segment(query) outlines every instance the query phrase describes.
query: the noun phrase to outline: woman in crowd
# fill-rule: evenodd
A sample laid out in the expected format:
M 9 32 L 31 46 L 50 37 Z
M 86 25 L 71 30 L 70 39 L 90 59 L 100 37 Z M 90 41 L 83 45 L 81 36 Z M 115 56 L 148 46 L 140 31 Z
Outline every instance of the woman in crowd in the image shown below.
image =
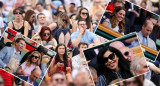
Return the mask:
M 124 7 L 116 7 L 113 11 L 113 12 L 110 16 L 110 17 L 103 21 L 105 22 L 101 23 L 105 26 L 106 26 L 120 33 L 124 34 L 125 20 L 125 12 L 126 14 L 125 9 Z
M 20 66 L 16 74 L 16 75 L 21 76 L 30 76 L 31 74 L 31 72 L 34 68 L 39 67 L 41 58 L 41 54 L 37 51 L 33 51 L 28 57 L 26 61 L 20 65 Z
M 87 28 L 88 30 L 89 28 L 90 32 L 93 32 L 93 29 L 91 21 L 89 14 L 89 13 L 88 9 L 84 8 L 81 8 L 79 12 L 76 17 L 76 20 L 85 19 L 86 20 Z M 77 23 L 75 23 L 71 26 L 73 26 L 72 31 L 72 33 L 77 31 Z
M 13 15 L 14 13 L 15 19 L 14 20 L 9 22 L 8 24 L 8 28 L 9 27 L 14 30 L 21 33 L 21 34 L 25 34 L 23 35 L 28 36 L 28 28 L 30 28 L 30 26 L 28 22 L 23 20 L 23 15 L 21 15 L 25 12 L 20 8 L 17 8 L 13 10 Z
M 53 23 L 49 25 L 49 27 L 52 31 L 52 35 L 56 40 L 58 44 L 60 43 L 64 43 L 67 47 L 70 40 L 71 33 L 69 28 L 70 22 L 69 18 L 66 13 L 62 12 L 61 12 L 59 13 L 58 14 L 57 18 L 56 23 Z
M 97 58 L 98 68 L 99 70 L 98 75 L 99 73 L 98 81 L 97 85 L 100 86 L 106 86 L 112 81 L 118 78 L 126 79 L 131 77 L 133 76 L 129 69 L 130 69 L 130 66 L 128 61 L 124 59 L 124 58 L 120 51 L 110 46 L 105 46 L 107 47 L 103 47 L 99 52 Z
M 40 38 L 39 34 L 35 34 L 32 38 L 32 40 L 33 40 L 42 45 L 43 45 L 41 37 Z
M 25 13 L 25 17 L 24 20 L 25 20 L 30 24 L 30 28 L 27 29 L 29 29 L 28 33 L 28 37 L 31 38 L 34 34 L 34 28 L 33 24 L 35 20 L 35 12 L 33 10 L 29 10 Z
M 66 44 L 58 44 L 56 48 L 57 55 L 56 53 L 55 59 L 54 57 L 48 72 L 49 76 L 52 76 L 54 72 L 62 72 L 63 74 L 63 72 L 66 73 L 67 73 L 67 71 L 66 67 L 70 67 L 71 69 L 71 60 L 67 55 L 67 49 L 65 45 Z
M 50 28 L 45 26 L 42 26 L 41 30 L 39 34 L 42 40 L 42 42 L 44 46 L 53 50 L 55 50 L 56 46 L 57 46 L 57 42 L 56 41 L 52 36 Z
M 67 13 L 66 7 L 62 4 L 57 7 L 57 11 L 59 11 Z

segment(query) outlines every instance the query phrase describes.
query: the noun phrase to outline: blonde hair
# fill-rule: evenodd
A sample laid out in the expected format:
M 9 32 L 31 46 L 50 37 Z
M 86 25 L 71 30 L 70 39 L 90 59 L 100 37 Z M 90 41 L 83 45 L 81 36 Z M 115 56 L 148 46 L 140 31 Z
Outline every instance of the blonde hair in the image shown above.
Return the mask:
M 62 12 L 60 12 L 57 17 L 57 23 L 59 28 L 64 28 L 69 27 L 70 23 L 69 17 L 68 17 L 66 13 Z M 63 18 L 65 18 L 67 22 L 66 25 L 63 21 Z
M 41 43 L 39 44 L 43 45 L 42 40 L 39 34 L 37 33 L 30 39 L 34 40 L 35 37 L 39 36 L 39 37 L 41 41 Z
M 18 63 L 19 65 L 19 60 L 14 57 L 11 57 L 11 58 L 6 66 L 5 70 L 6 68 L 6 71 L 11 72 L 11 70 L 16 71 L 16 69 L 17 69 L 15 65 Z M 8 67 L 9 70 L 7 70 Z
M 30 66 L 32 63 L 32 57 L 31 56 L 35 53 L 39 55 L 39 59 L 36 63 L 37 67 L 38 66 L 40 65 L 41 55 L 38 51 L 33 51 L 28 57 L 26 61 L 26 66 Z

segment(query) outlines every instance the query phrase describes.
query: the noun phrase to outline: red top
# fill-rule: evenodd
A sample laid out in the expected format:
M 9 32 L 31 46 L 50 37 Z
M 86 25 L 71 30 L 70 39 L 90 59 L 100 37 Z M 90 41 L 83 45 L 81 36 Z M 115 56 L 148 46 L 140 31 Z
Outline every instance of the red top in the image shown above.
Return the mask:
M 106 10 L 110 10 L 112 13 L 114 8 L 113 5 L 113 3 L 109 4 L 106 9 Z
M 4 71 L 5 70 L 0 69 L 0 74 L 2 77 L 4 81 L 5 86 L 13 86 L 14 78 L 14 76 L 10 74 L 9 73 Z

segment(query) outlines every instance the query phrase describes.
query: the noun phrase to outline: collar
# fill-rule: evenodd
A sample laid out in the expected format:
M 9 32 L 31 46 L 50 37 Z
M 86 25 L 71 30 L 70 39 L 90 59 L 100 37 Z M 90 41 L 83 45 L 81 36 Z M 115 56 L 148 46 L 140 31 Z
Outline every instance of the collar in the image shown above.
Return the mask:
M 20 54 L 20 50 L 18 53 L 16 50 L 14 46 L 14 53 L 16 53 Z
M 141 36 L 144 38 L 144 37 L 147 38 L 150 36 L 148 35 L 147 37 L 143 36 L 142 32 L 140 31 Z

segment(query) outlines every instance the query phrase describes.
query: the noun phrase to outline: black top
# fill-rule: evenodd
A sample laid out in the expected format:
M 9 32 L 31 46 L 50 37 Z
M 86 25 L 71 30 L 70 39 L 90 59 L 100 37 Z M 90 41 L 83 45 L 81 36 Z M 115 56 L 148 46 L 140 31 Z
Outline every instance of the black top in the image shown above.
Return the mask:
M 22 34 L 24 34 L 24 22 L 26 21 L 23 21 L 23 25 L 20 29 L 16 29 L 12 20 L 13 27 L 13 31 L 14 30 L 21 33 Z

